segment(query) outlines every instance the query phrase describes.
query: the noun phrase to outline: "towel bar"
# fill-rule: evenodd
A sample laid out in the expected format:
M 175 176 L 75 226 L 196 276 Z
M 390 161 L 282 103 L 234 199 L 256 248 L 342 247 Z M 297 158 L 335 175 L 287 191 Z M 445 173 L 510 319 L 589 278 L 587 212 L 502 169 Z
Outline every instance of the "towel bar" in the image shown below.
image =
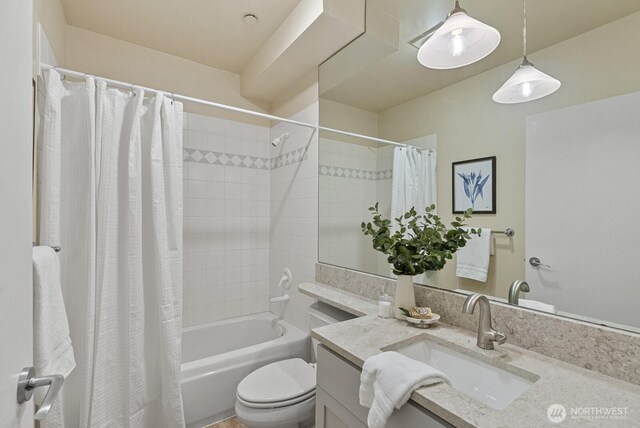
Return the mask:
M 515 234 L 515 230 L 512 228 L 508 228 L 503 231 L 492 231 L 492 233 L 497 234 L 503 234 L 509 237 L 513 237 Z

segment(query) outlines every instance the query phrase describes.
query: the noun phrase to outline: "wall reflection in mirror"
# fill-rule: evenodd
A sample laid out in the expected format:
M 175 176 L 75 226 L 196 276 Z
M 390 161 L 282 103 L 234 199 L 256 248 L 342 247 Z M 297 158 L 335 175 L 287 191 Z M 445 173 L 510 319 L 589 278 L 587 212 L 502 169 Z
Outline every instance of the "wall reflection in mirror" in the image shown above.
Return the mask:
M 320 142 L 319 261 L 384 276 L 394 276 L 385 256 L 373 249 L 370 237 L 363 234 L 359 224 L 372 218 L 368 208 L 377 202 L 384 217 L 389 218 L 415 205 L 419 210 L 433 203 L 444 223 L 454 221 L 460 206 L 473 203 L 476 212 L 467 224 L 495 232 L 483 243 L 476 242 L 454 256 L 442 270 L 417 276 L 415 282 L 463 293 L 478 292 L 519 305 L 630 330 L 640 331 L 640 270 L 636 267 L 640 256 L 640 173 L 636 165 L 640 156 L 640 58 L 636 51 L 640 34 L 640 2 L 632 0 L 609 2 L 574 0 L 535 0 L 526 4 L 526 53 L 523 49 L 523 3 L 504 0 L 493 2 L 469 0 L 460 3 L 465 15 L 501 33 L 498 47 L 470 63 L 433 57 L 435 63 L 456 65 L 430 68 L 430 59 L 418 61 L 418 55 L 462 56 L 477 49 L 474 28 L 447 24 L 457 13 L 452 0 L 367 0 L 367 31 L 320 67 Z M 492 168 L 474 161 L 496 157 Z M 376 139 L 361 138 L 344 132 L 369 136 Z M 511 236 L 503 233 L 508 227 L 516 232 Z

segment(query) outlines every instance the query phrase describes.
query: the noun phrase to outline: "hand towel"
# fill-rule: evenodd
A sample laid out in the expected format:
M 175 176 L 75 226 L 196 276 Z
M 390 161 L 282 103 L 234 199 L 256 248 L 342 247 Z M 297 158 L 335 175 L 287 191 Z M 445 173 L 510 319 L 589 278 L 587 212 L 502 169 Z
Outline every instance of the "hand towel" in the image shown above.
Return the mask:
M 520 298 L 518 301 L 518 305 L 524 307 L 537 310 L 555 314 L 557 313 L 557 309 L 555 305 L 545 303 L 534 300 L 524 299 Z
M 482 228 L 480 236 L 475 235 L 471 235 L 471 239 L 467 241 L 465 246 L 460 248 L 457 252 L 457 263 L 456 276 L 463 278 L 467 278 L 486 283 L 488 271 L 492 244 L 491 246 L 492 236 L 491 229 Z
M 359 391 L 359 400 L 361 405 L 370 408 L 367 422 L 369 428 L 383 428 L 395 408 L 400 409 L 408 400 L 412 392 L 421 387 L 441 382 L 451 383 L 446 375 L 427 364 L 412 359 L 396 352 L 385 352 L 366 359 L 361 375 L 361 383 Z
M 51 247 L 41 246 L 33 248 L 34 302 L 34 364 L 36 376 L 44 376 L 56 374 L 60 374 L 67 378 L 75 367 L 75 361 L 69 333 L 69 326 L 60 283 L 60 269 L 57 255 Z M 60 402 L 62 396 L 60 392 L 58 397 L 44 423 L 49 426 L 56 426 L 50 423 L 59 418 L 63 408 Z M 44 395 L 43 388 L 37 388 L 36 393 L 36 400 L 41 401 Z

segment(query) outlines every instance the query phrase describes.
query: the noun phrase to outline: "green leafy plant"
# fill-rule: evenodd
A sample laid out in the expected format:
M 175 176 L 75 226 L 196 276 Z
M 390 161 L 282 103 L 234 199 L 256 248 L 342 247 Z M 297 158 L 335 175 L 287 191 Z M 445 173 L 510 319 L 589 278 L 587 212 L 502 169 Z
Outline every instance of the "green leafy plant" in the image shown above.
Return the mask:
M 398 309 L 407 317 L 411 317 L 411 313 L 408 309 L 400 307 Z
M 465 229 L 466 221 L 471 217 L 472 209 L 467 210 L 461 217 L 455 217 L 455 221 L 451 222 L 451 228 L 447 229 L 440 217 L 434 214 L 435 205 L 427 206 L 423 215 L 418 214 L 413 207 L 402 216 L 394 219 L 397 225 L 393 231 L 391 220 L 382 218 L 377 202 L 374 207 L 368 208 L 373 216 L 372 222 L 362 222 L 361 227 L 364 234 L 372 237 L 374 249 L 388 256 L 387 260 L 393 267 L 393 273 L 397 275 L 418 275 L 428 271 L 436 271 L 441 270 L 459 248 L 464 247 L 473 234 L 480 236 L 482 229 Z

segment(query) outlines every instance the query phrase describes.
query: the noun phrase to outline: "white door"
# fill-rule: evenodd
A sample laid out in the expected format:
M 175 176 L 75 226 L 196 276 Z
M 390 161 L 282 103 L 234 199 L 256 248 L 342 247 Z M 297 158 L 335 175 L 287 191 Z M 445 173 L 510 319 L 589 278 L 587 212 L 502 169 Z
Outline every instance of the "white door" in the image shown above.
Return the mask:
M 636 216 L 640 210 L 640 96 L 638 92 L 532 116 L 527 119 L 526 154 L 526 225 L 525 274 L 531 290 L 527 297 L 557 306 L 558 311 L 581 315 L 587 318 L 640 327 L 640 315 L 636 307 L 640 298 L 640 227 Z M 529 262 L 532 256 L 551 267 L 534 267 Z
M 32 266 L 31 262 L 32 204 L 32 92 L 31 78 L 32 72 L 32 1 L 1 1 L 0 6 L 0 93 L 2 97 L 0 101 L 0 428 L 34 427 L 33 400 L 19 406 L 16 399 L 18 376 L 23 367 L 32 366 Z

